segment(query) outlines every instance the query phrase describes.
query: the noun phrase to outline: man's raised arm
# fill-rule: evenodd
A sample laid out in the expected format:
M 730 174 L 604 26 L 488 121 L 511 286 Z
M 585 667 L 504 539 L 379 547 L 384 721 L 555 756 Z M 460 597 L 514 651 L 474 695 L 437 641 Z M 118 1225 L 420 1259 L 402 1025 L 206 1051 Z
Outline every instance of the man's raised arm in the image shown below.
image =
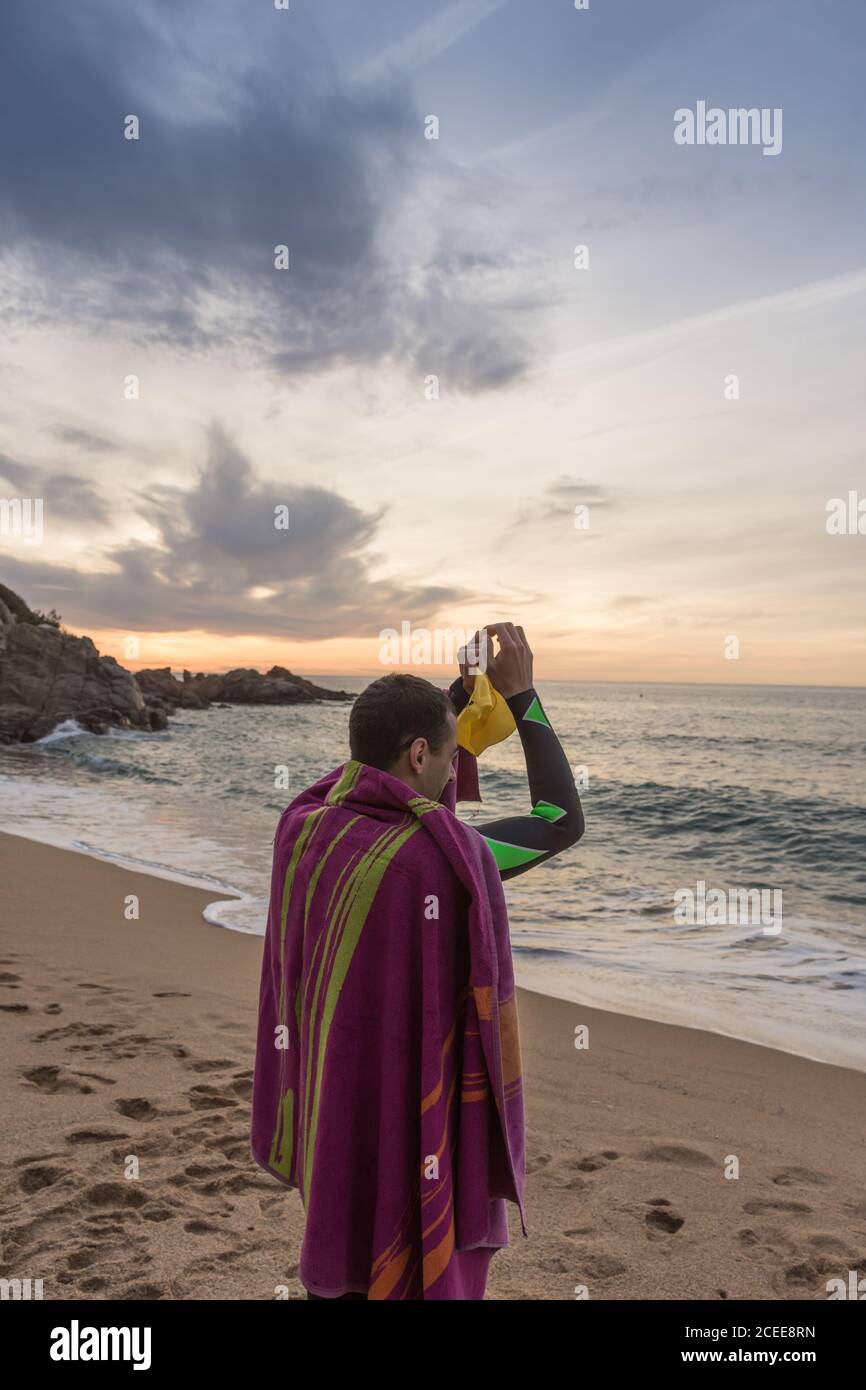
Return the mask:
M 503 879 L 515 877 L 574 845 L 584 833 L 585 823 L 571 768 L 532 682 L 532 654 L 522 628 L 507 623 L 488 626 L 486 632 L 497 637 L 500 649 L 488 664 L 487 673 L 492 685 L 506 700 L 514 718 L 523 747 L 529 783 L 531 812 L 475 826 L 491 848 Z M 452 686 L 457 705 L 462 701 Z

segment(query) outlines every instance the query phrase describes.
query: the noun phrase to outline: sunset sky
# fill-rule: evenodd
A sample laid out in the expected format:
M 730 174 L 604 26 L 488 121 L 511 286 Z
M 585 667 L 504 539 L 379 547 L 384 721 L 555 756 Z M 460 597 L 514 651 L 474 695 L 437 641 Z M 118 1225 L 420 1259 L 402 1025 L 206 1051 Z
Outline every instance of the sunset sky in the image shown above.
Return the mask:
M 212 670 L 279 663 L 301 672 L 377 674 L 384 628 L 459 628 L 510 617 L 527 629 L 540 678 L 866 685 L 865 534 L 828 535 L 827 502 L 854 492 L 865 499 L 866 119 L 862 80 L 866 9 L 858 0 L 592 0 L 587 12 L 567 0 L 293 0 L 286 12 L 268 0 L 4 1 L 0 13 L 0 497 L 44 499 L 43 540 L 0 534 L 0 580 L 127 665 Z M 783 150 L 768 158 L 759 146 L 676 145 L 673 113 L 698 104 L 783 110 Z M 274 528 L 276 506 L 289 507 L 289 531 Z M 123 138 L 128 115 L 139 117 L 139 139 Z M 275 269 L 275 247 L 286 244 L 290 268 Z M 576 246 L 588 246 L 589 268 L 575 268 Z

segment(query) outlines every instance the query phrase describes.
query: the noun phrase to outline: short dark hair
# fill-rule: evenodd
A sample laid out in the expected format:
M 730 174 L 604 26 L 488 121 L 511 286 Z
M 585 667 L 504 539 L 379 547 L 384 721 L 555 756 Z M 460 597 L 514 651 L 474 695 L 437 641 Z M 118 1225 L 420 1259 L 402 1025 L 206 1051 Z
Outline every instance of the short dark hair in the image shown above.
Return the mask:
M 424 737 L 434 753 L 439 750 L 448 733 L 448 715 L 455 712 L 449 694 L 420 677 L 401 673 L 391 673 L 369 684 L 354 701 L 349 720 L 350 749 L 352 758 L 384 772 L 395 763 L 400 755 L 416 738 Z

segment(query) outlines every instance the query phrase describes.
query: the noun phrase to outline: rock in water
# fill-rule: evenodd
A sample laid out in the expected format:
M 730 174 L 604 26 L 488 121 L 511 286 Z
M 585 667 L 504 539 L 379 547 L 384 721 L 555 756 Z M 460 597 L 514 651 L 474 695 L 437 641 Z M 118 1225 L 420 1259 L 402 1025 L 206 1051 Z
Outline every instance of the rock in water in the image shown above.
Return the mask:
M 282 667 L 275 666 L 263 674 L 253 668 L 236 668 L 224 674 L 193 674 L 184 670 L 182 681 L 178 681 L 168 668 L 142 670 L 135 676 L 145 695 L 164 704 L 192 708 L 206 708 L 212 703 L 259 705 L 281 705 L 353 699 L 353 694 L 320 687 Z
M 139 687 L 146 699 L 160 705 L 171 713 L 178 707 L 198 709 L 207 709 L 209 701 L 188 685 L 177 680 L 169 667 L 144 669 L 134 674 Z
M 64 720 L 74 720 L 92 732 L 103 733 L 111 726 L 148 730 L 166 727 L 165 712 L 148 706 L 132 675 L 110 657 L 100 655 L 90 638 L 70 635 L 53 622 L 41 621 L 16 594 L 0 585 L 0 743 L 31 742 L 45 736 Z

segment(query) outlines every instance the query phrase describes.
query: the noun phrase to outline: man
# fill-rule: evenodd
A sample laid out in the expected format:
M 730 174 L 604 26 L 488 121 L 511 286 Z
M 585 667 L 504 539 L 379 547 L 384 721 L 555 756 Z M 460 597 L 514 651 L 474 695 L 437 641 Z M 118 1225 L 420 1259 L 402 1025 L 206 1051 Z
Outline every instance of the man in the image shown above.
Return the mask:
M 473 828 L 453 815 L 459 766 L 456 715 L 470 697 L 473 677 L 467 666 L 448 694 L 415 676 L 391 674 L 368 685 L 353 705 L 349 725 L 351 760 L 303 793 L 284 811 L 276 832 L 270 910 L 264 950 L 252 1118 L 252 1155 L 262 1167 L 301 1193 L 307 1219 L 299 1272 L 309 1298 L 482 1299 L 492 1253 L 508 1243 L 506 1200 L 517 1203 L 525 1235 L 523 1098 L 513 970 L 501 880 L 524 872 L 578 841 L 585 826 L 570 766 L 532 685 L 532 655 L 521 628 L 501 623 L 485 630 L 500 642 L 486 674 L 511 711 L 525 752 L 532 812 Z

